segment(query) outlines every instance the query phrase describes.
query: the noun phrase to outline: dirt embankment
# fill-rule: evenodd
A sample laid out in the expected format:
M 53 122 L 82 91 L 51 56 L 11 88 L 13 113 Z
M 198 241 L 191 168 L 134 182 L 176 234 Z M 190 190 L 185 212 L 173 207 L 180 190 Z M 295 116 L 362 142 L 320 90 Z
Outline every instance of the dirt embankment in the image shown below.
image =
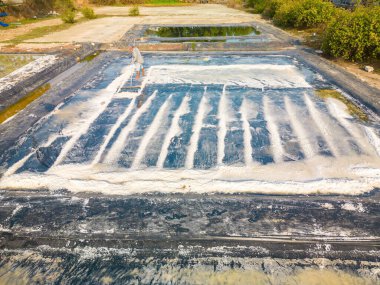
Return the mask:
M 370 73 L 362 69 L 362 65 L 357 63 L 349 62 L 342 60 L 336 60 L 335 63 L 342 67 L 349 72 L 352 73 L 361 80 L 376 88 L 380 90 L 380 74 L 372 72 Z

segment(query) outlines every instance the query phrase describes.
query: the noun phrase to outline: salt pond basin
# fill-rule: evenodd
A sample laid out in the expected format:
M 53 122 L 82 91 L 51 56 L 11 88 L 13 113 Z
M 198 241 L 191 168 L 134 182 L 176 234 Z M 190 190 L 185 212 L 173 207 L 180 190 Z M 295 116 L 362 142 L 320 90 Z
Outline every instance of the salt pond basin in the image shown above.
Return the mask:
M 292 56 L 277 54 L 250 55 L 242 54 L 168 54 L 149 54 L 145 55 L 146 75 L 140 82 L 130 78 L 133 72 L 128 55 L 122 54 L 103 62 L 103 68 L 97 72 L 74 93 L 50 111 L 13 145 L 1 151 L 1 168 L 0 189 L 32 189 L 67 190 L 75 192 L 92 191 L 110 194 L 130 194 L 148 192 L 212 193 L 216 192 L 229 193 L 246 192 L 276 194 L 362 194 L 380 186 L 380 144 L 377 115 L 360 105 L 365 117 L 356 117 L 341 100 L 319 96 L 321 90 L 334 90 L 349 98 L 347 94 L 308 65 Z M 12 119 L 5 123 L 12 127 Z
M 2 80 L 2 108 L 16 107 L 1 118 L 0 129 L 0 284 L 171 284 L 380 284 L 380 226 L 380 164 L 379 91 L 301 44 L 300 40 L 273 26 L 256 15 L 218 5 L 201 5 L 177 7 L 140 7 L 141 17 L 128 17 L 129 7 L 96 7 L 97 19 L 73 24 L 70 28 L 22 43 L 16 48 L 45 54 Z M 140 80 L 133 79 L 130 55 L 125 50 L 132 42 L 138 45 L 144 56 L 145 76 Z M 25 107 L 19 100 L 39 86 L 36 99 Z M 19 29 L 13 29 L 11 37 L 15 37 Z M 40 25 L 53 24 L 48 20 Z

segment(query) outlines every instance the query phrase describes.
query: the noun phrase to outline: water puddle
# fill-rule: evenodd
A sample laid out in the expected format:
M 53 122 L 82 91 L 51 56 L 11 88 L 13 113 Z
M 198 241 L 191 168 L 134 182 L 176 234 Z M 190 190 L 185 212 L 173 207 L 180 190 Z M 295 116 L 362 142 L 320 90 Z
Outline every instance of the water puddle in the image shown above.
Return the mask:
M 260 31 L 251 25 L 249 26 L 168 26 L 154 26 L 146 29 L 141 39 L 144 43 L 148 38 L 148 42 L 152 43 L 167 42 L 204 42 L 215 43 L 219 42 L 228 43 L 253 43 L 266 41 L 270 41 L 272 39 L 268 35 L 262 36 Z
M 190 37 L 216 37 L 251 36 L 258 35 L 261 33 L 252 26 L 179 26 L 175 27 L 162 27 L 150 28 L 146 30 L 144 36 L 155 37 L 167 37 L 171 38 Z

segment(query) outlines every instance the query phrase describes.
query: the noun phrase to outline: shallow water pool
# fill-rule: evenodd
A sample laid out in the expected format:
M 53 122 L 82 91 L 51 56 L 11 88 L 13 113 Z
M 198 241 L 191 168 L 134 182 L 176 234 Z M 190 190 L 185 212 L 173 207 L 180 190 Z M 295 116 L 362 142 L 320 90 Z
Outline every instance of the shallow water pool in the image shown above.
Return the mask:
M 272 39 L 269 35 L 262 36 L 260 31 L 256 29 L 253 25 L 241 26 L 204 26 L 152 26 L 145 30 L 143 34 L 142 42 L 145 42 L 148 38 L 148 42 L 152 43 L 165 42 L 214 42 L 237 43 L 253 43 L 270 41 Z

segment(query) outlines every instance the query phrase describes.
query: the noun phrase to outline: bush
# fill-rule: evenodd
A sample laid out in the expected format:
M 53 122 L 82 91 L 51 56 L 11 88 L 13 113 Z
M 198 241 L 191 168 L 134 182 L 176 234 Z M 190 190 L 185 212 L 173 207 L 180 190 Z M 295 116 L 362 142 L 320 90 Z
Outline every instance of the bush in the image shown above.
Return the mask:
M 279 26 L 286 27 L 305 28 L 309 28 L 316 27 L 322 24 L 327 23 L 331 20 L 335 9 L 334 5 L 330 2 L 326 2 L 322 0 L 297 0 L 295 1 L 283 1 L 275 4 L 274 18 L 273 19 L 275 24 Z
M 134 6 L 130 8 L 129 11 L 129 16 L 138 16 L 140 15 L 139 8 L 138 6 Z
M 380 7 L 372 7 L 370 8 L 359 8 L 352 12 L 340 10 L 336 17 L 327 28 L 322 45 L 322 49 L 325 53 L 334 57 L 341 57 L 345 59 L 352 60 L 361 61 L 372 58 L 380 58 Z
M 300 28 L 307 28 L 316 27 L 322 24 L 327 23 L 331 20 L 335 11 L 335 6 L 330 2 L 326 2 L 322 0 L 306 0 L 301 2 L 298 8 L 297 14 L 297 18 L 295 23 L 295 27 Z
M 282 4 L 284 2 L 281 0 L 271 0 L 266 2 L 266 5 L 262 13 L 264 17 L 269 18 L 273 18 L 276 12 Z
M 247 2 L 246 2 L 248 7 L 253 8 L 253 12 L 256 13 L 262 13 L 267 5 L 268 3 L 268 1 L 266 0 L 247 0 Z
M 376 5 L 380 0 L 363 0 L 362 3 L 370 7 L 359 6 L 353 11 L 336 8 L 330 1 L 324 0 L 248 0 L 247 5 L 252 8 L 257 12 L 268 18 L 273 18 L 273 22 L 278 26 L 289 28 L 296 28 L 300 29 L 311 28 L 318 28 L 322 36 L 322 45 L 315 40 L 312 42 L 317 44 L 317 48 L 322 48 L 325 54 L 335 57 L 340 57 L 355 61 L 361 61 L 375 58 L 380 59 L 380 7 Z
M 300 8 L 300 1 L 296 0 L 298 1 L 291 2 L 293 1 L 285 1 L 280 4 L 274 15 L 273 20 L 276 26 L 277 25 L 283 27 L 294 27 L 297 19 L 297 14 Z
M 89 7 L 83 7 L 81 10 L 81 12 L 85 18 L 90 19 L 95 19 L 96 17 L 96 15 L 93 9 Z
M 65 11 L 61 14 L 61 18 L 64 23 L 71 23 L 71 24 L 75 22 L 75 18 L 76 14 L 74 10 L 69 9 Z

